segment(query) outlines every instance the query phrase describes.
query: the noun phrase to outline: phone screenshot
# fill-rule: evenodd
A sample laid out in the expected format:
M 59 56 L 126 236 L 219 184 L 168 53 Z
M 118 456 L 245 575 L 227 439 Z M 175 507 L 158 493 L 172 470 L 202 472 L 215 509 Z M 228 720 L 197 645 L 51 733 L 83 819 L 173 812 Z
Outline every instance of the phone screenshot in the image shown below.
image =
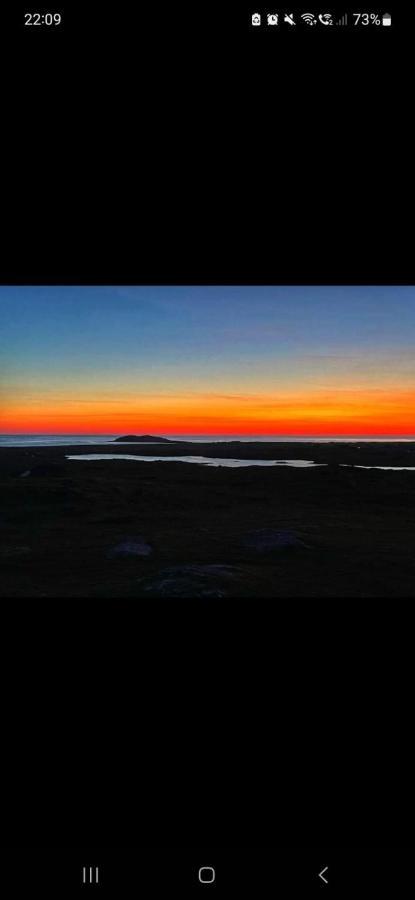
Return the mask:
M 1 31 L 3 104 L 0 320 L 0 577 L 3 695 L 1 872 L 7 895 L 39 891 L 44 896 L 221 896 L 345 897 L 409 892 L 412 879 L 412 608 L 415 591 L 415 277 L 410 229 L 413 194 L 411 122 L 413 11 L 376 7 L 276 7 L 258 4 L 134 6 L 73 3 L 61 6 L 16 5 L 4 12 Z

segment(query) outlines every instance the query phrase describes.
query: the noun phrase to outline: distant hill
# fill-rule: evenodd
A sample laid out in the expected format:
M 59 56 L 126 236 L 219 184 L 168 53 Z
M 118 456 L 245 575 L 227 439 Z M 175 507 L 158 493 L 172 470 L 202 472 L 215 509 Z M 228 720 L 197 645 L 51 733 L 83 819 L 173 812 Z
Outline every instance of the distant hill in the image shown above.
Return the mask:
M 115 442 L 138 442 L 142 443 L 146 442 L 169 443 L 173 443 L 168 439 L 156 436 L 148 435 L 126 435 L 114 439 Z

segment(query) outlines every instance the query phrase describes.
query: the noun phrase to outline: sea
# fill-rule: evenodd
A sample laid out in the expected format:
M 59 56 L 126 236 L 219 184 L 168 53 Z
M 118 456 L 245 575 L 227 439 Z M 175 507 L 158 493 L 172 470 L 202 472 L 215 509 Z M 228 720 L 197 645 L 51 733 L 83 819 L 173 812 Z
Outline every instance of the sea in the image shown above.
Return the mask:
M 238 441 L 246 443 L 254 442 L 325 443 L 352 443 L 375 442 L 385 443 L 404 442 L 415 442 L 415 436 L 379 435 L 375 437 L 364 435 L 321 436 L 263 435 L 257 435 L 219 434 L 215 435 L 168 434 L 163 433 L 158 436 L 174 441 L 187 441 L 193 443 L 220 443 L 232 441 Z M 0 439 L 0 447 L 60 446 L 69 445 L 100 445 L 112 444 L 118 434 L 58 434 L 1 434 Z M 150 442 L 145 441 L 145 445 L 150 446 Z

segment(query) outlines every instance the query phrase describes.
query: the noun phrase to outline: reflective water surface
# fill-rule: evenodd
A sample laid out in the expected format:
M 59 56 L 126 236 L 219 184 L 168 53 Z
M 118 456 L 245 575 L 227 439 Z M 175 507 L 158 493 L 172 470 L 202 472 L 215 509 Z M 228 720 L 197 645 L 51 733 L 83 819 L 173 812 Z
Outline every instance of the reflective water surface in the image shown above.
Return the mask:
M 214 458 L 199 456 L 165 456 L 161 457 L 153 456 L 143 456 L 124 454 L 81 454 L 77 455 L 70 455 L 65 458 L 75 460 L 97 460 L 118 459 L 153 462 L 158 461 L 175 461 L 189 463 L 196 463 L 211 466 L 235 467 L 252 466 L 266 466 L 285 465 L 302 468 L 320 465 L 308 460 L 246 460 L 236 459 Z
M 387 470 L 400 471 L 415 471 L 415 466 L 375 466 L 377 465 L 369 466 L 359 465 L 354 465 L 354 468 L 373 469 Z M 343 467 L 351 467 L 350 464 L 339 464 Z

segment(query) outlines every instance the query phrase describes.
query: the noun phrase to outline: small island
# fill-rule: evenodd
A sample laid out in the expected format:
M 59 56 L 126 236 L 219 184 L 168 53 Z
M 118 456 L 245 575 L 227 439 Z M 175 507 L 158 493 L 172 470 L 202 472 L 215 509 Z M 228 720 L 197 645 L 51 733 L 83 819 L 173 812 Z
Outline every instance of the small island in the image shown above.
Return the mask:
M 156 436 L 148 435 L 126 435 L 114 439 L 114 442 L 126 442 L 149 443 L 174 443 L 168 439 Z

